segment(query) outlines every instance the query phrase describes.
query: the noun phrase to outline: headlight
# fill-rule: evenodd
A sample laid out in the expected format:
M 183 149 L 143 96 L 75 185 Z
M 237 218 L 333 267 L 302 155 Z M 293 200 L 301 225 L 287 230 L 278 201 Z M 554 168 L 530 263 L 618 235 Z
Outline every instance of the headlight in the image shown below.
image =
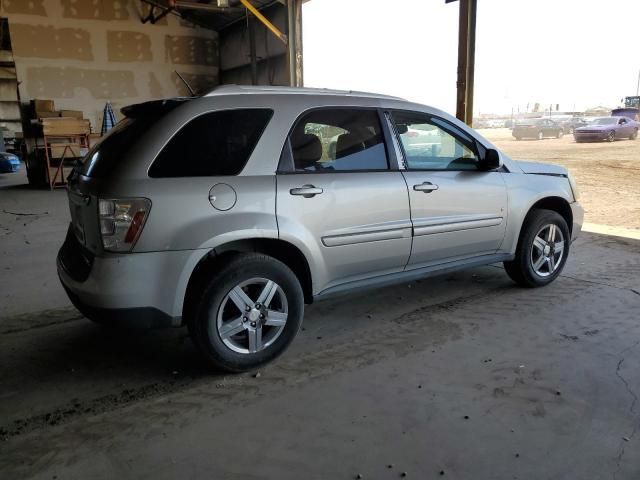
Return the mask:
M 568 175 L 568 180 L 573 194 L 574 200 L 577 201 L 579 200 L 580 194 L 578 189 L 574 178 L 571 174 L 570 171 Z
M 104 249 L 117 252 L 126 252 L 131 250 L 135 244 L 142 230 L 151 206 L 150 200 L 143 198 L 134 198 L 130 199 L 99 199 L 99 215 L 101 235 Z

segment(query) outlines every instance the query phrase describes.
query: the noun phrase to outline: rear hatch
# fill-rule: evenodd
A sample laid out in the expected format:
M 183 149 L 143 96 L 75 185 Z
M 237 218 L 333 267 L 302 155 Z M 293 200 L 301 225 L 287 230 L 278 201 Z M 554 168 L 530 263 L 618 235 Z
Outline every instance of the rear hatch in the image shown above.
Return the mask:
M 68 195 L 71 220 L 71 229 L 79 243 L 93 254 L 102 252 L 102 242 L 98 214 L 98 201 L 101 183 L 111 175 L 126 158 L 128 149 L 135 143 L 142 139 L 147 131 L 164 115 L 189 99 L 178 98 L 148 102 L 123 108 L 122 113 L 126 116 L 114 128 L 89 150 L 86 156 L 76 164 L 68 179 Z

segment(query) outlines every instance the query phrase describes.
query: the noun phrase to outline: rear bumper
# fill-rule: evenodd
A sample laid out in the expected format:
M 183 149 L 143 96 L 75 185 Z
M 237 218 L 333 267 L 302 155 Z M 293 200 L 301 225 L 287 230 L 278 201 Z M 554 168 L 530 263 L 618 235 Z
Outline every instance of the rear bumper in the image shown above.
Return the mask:
M 107 325 L 111 325 L 116 327 L 141 329 L 158 328 L 177 326 L 181 324 L 180 318 L 173 318 L 166 313 L 153 307 L 113 308 L 103 308 L 93 306 L 85 302 L 63 283 L 62 278 L 61 279 L 64 288 L 73 305 L 87 318 L 97 323 Z
M 58 253 L 57 264 L 58 275 L 73 304 L 87 317 L 100 323 L 112 323 L 123 326 L 146 327 L 180 326 L 182 322 L 182 307 L 187 284 L 195 265 L 208 250 L 197 250 L 111 254 L 106 256 L 96 257 L 87 254 L 71 234 Z M 79 260 L 83 254 L 90 257 L 88 263 Z
M 572 213 L 573 223 L 571 233 L 571 242 L 575 241 L 582 229 L 583 222 L 584 218 L 584 210 L 582 206 L 577 202 L 570 204 Z
M 537 138 L 539 131 L 535 129 L 530 129 L 532 130 L 526 129 L 528 130 L 512 130 L 512 136 L 515 138 Z

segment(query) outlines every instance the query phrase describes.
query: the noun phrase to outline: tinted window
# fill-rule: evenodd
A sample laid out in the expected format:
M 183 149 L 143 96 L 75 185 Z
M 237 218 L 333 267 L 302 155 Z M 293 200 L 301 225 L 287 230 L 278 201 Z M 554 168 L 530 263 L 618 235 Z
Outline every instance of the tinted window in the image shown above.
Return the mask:
M 295 171 L 308 172 L 368 170 L 385 170 L 389 167 L 379 119 L 377 111 L 372 110 L 350 109 L 330 109 L 316 110 L 305 115 L 297 123 L 290 137 Z
M 465 133 L 444 121 L 437 118 L 425 115 L 407 112 L 394 112 L 393 118 L 405 155 L 407 169 L 424 170 L 477 170 L 479 161 L 473 139 Z
M 184 177 L 236 175 L 243 169 L 272 115 L 272 110 L 262 109 L 243 109 L 212 112 L 197 117 L 184 126 L 167 144 L 154 162 L 149 171 L 150 177 Z
M 127 151 L 135 141 L 141 138 L 149 128 L 165 115 L 177 107 L 189 101 L 189 99 L 168 99 L 164 100 L 152 101 L 125 107 L 121 110 L 126 117 L 113 128 L 97 143 L 91 148 L 87 154 L 75 168 L 80 174 L 91 177 L 104 177 L 122 161 Z
M 131 144 L 141 136 L 155 123 L 156 119 L 144 118 L 138 118 L 134 119 L 126 118 L 121 121 L 113 128 L 109 132 L 101 141 L 93 146 L 75 169 L 81 174 L 90 177 L 103 177 L 118 164 Z

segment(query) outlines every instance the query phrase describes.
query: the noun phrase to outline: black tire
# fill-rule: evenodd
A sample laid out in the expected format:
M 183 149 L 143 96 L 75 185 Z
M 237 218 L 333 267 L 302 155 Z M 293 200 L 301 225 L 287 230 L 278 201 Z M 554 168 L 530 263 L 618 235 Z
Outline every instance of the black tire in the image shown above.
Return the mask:
M 611 143 L 615 141 L 615 133 L 614 131 L 610 131 L 606 139 L 607 141 L 607 142 Z
M 295 338 L 302 324 L 304 309 L 304 297 L 300 283 L 296 276 L 285 264 L 274 258 L 263 254 L 252 253 L 235 256 L 218 271 L 205 286 L 199 299 L 192 318 L 187 319 L 187 324 L 194 343 L 209 365 L 217 369 L 232 372 L 241 372 L 254 369 L 273 360 L 281 354 Z M 262 350 L 251 353 L 238 353 L 227 346 L 223 341 L 218 331 L 216 317 L 210 318 L 209 311 L 218 312 L 226 296 L 234 287 L 243 282 L 258 277 L 274 281 L 283 290 L 288 306 L 287 319 L 282 331 L 272 344 Z
M 518 141 L 522 140 L 522 137 L 519 136 L 515 136 L 515 140 Z
M 529 287 L 538 287 L 546 285 L 553 281 L 561 272 L 569 255 L 570 239 L 569 229 L 566 222 L 562 216 L 554 211 L 543 209 L 534 210 L 528 214 L 521 232 L 516 251 L 515 259 L 512 261 L 504 262 L 504 266 L 507 273 L 515 282 L 522 286 Z M 536 273 L 532 264 L 532 252 L 534 239 L 538 233 L 544 226 L 550 224 L 554 224 L 562 233 L 564 240 L 564 250 L 559 264 L 555 271 L 548 276 L 541 276 Z
M 629 139 L 632 140 L 636 140 L 638 136 L 638 129 L 635 129 L 633 133 L 630 135 Z
M 572 127 L 570 127 L 568 132 L 569 134 L 573 134 L 574 132 L 574 128 Z
M 560 129 L 555 137 L 559 139 L 563 137 L 564 133 L 565 132 L 561 129 Z

